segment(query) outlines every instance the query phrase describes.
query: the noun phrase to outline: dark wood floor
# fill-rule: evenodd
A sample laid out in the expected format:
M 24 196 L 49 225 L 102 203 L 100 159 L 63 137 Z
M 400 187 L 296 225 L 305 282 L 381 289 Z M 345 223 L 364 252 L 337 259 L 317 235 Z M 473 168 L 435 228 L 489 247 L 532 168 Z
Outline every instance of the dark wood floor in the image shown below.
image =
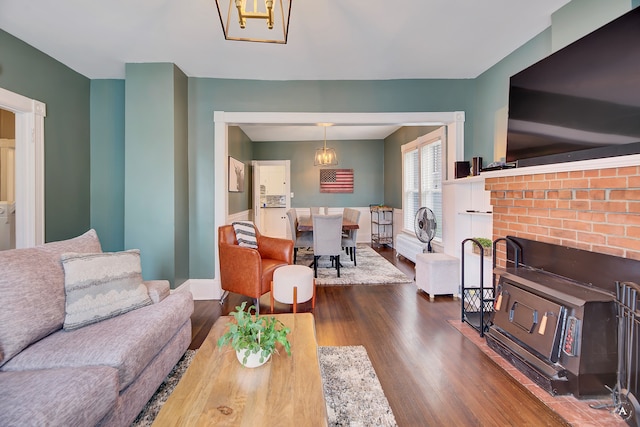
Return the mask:
M 460 318 L 460 302 L 448 296 L 437 297 L 433 303 L 412 284 L 369 286 L 317 287 L 317 300 L 314 312 L 318 345 L 323 346 L 361 345 L 366 348 L 399 426 L 561 426 L 567 424 L 493 362 L 447 321 Z M 247 298 L 232 293 L 222 306 L 216 301 L 196 301 L 193 317 L 193 339 L 191 348 L 198 348 L 215 320 L 221 315 L 226 315 Z M 385 248 L 375 249 L 413 279 L 414 275 L 413 263 L 395 257 L 392 249 Z M 261 314 L 270 312 L 268 294 L 260 300 Z M 290 307 L 276 305 L 276 311 L 289 311 Z M 301 305 L 301 311 L 310 311 L 310 304 Z

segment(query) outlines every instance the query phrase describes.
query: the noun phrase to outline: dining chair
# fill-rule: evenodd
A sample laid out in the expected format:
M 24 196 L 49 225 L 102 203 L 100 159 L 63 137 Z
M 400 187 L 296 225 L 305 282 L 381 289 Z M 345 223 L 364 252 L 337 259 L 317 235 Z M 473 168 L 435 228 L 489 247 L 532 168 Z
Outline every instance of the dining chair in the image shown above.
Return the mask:
M 334 214 L 330 215 L 312 215 L 313 226 L 314 275 L 317 279 L 317 270 L 320 256 L 329 256 L 337 271 L 337 277 L 340 277 L 340 255 L 342 248 L 342 214 Z
M 310 215 L 323 215 L 327 213 L 327 212 L 326 208 L 316 207 L 310 207 Z
M 299 248 L 309 248 L 313 247 L 313 231 L 298 231 L 298 225 L 297 214 L 296 210 L 292 208 L 287 211 L 287 216 L 289 220 L 289 224 L 292 238 L 294 245 L 293 264 L 297 263 L 296 262 L 297 256 L 297 252 Z
M 358 229 L 345 230 L 342 236 L 341 243 L 342 247 L 345 248 L 346 253 L 350 255 L 350 259 L 354 262 L 354 266 L 357 266 L 356 254 L 357 240 L 357 235 Z M 345 208 L 343 216 L 350 221 L 358 224 L 361 213 L 359 210 L 349 208 Z

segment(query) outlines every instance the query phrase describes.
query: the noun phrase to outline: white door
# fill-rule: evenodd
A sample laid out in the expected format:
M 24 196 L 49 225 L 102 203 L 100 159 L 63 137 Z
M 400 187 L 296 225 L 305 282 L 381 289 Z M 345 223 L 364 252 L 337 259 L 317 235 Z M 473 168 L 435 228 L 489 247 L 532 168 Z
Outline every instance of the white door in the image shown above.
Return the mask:
M 268 236 L 286 238 L 288 223 L 286 212 L 290 207 L 290 160 L 280 161 L 253 161 L 253 203 L 254 221 L 261 233 Z

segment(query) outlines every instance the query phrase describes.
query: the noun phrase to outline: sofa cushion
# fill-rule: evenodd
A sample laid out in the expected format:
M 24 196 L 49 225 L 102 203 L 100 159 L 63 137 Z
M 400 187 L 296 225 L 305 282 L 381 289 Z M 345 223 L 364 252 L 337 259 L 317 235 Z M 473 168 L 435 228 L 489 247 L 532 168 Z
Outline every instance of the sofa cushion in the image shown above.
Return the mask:
M 232 223 L 235 233 L 238 244 L 240 246 L 256 249 L 258 248 L 256 233 L 254 224 L 250 222 L 238 221 Z
M 113 317 L 150 304 L 152 302 L 147 292 L 147 288 L 143 283 L 140 260 L 140 251 L 136 249 L 122 252 L 86 254 L 78 253 L 71 253 L 63 254 L 61 258 L 65 274 L 65 316 L 63 328 L 67 330 L 72 330 Z
M 103 366 L 80 368 L 68 368 L 13 372 L 0 372 L 0 425 L 7 427 L 15 426 L 94 426 L 105 416 L 114 405 L 118 396 L 118 374 L 114 368 Z
M 31 345 L 4 365 L 0 370 L 7 371 L 102 365 L 118 368 L 121 391 L 130 384 L 190 317 L 193 311 L 193 300 L 190 292 L 180 291 L 172 294 L 159 303 L 147 306 L 85 327 L 70 331 L 60 330 Z
M 30 344 L 62 327 L 65 313 L 64 275 L 60 259 L 61 254 L 67 252 L 101 252 L 101 247 L 95 230 L 90 230 L 82 235 L 68 240 L 49 243 L 31 248 L 0 251 L 0 300 L 2 304 L 0 312 L 0 366 Z

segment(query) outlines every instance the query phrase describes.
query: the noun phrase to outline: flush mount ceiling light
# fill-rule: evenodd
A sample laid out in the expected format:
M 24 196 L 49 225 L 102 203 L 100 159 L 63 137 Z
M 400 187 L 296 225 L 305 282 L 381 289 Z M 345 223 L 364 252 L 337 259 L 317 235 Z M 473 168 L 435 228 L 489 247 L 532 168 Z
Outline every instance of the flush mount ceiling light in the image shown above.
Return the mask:
M 314 160 L 314 166 L 322 166 L 337 165 L 338 163 L 336 152 L 334 148 L 327 148 L 326 143 L 326 130 L 328 126 L 331 126 L 331 124 L 319 124 L 324 127 L 324 147 L 316 150 Z
M 217 7 L 225 38 L 229 40 L 285 44 L 287 42 L 291 4 L 292 0 L 216 0 Z

